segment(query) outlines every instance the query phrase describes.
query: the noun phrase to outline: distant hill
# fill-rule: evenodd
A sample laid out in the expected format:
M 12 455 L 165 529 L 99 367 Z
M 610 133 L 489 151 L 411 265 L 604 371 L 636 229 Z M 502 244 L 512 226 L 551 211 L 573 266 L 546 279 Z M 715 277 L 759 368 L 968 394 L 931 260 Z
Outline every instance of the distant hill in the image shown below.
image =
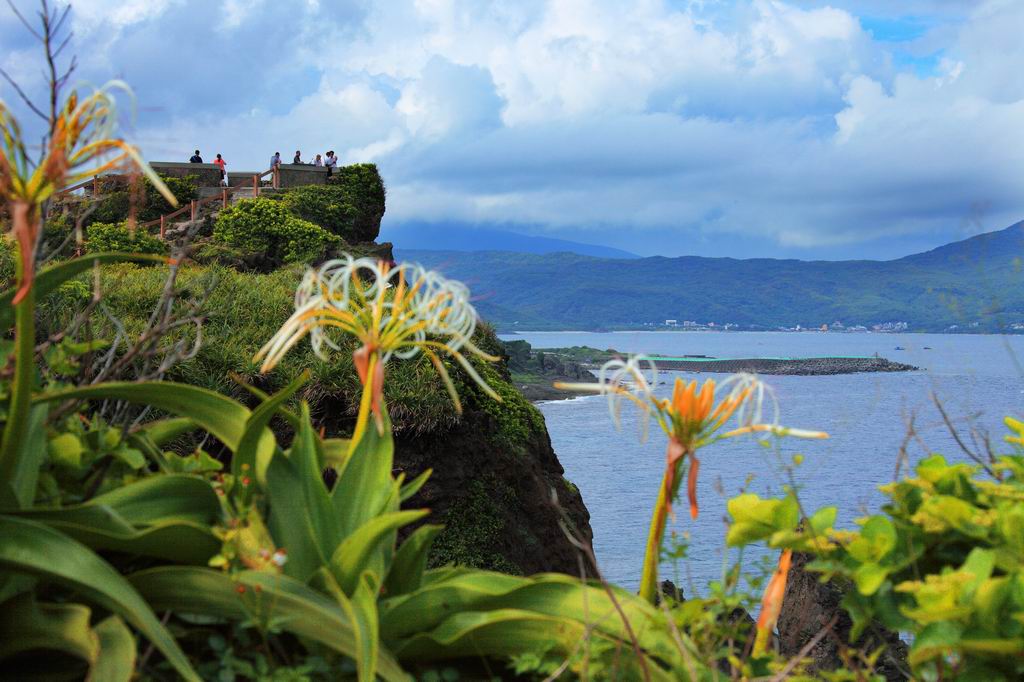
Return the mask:
M 985 234 L 893 261 L 815 261 L 689 257 L 618 259 L 599 258 L 571 253 L 528 254 L 503 251 L 460 252 L 401 249 L 401 256 L 435 267 L 470 285 L 482 315 L 503 329 L 585 329 L 635 327 L 668 319 L 737 324 L 744 328 L 813 327 L 840 321 L 847 326 L 906 322 L 911 330 L 940 331 L 953 327 L 960 331 L 997 331 L 1024 320 L 1024 273 L 1020 268 L 1024 250 L 1024 225 L 1024 221 L 1000 231 Z
M 571 241 L 461 224 L 407 223 L 394 227 L 385 225 L 380 238 L 398 244 L 397 255 L 402 258 L 404 253 L 413 250 L 458 251 L 500 251 L 541 254 L 564 252 L 601 258 L 640 258 L 635 254 L 610 247 Z

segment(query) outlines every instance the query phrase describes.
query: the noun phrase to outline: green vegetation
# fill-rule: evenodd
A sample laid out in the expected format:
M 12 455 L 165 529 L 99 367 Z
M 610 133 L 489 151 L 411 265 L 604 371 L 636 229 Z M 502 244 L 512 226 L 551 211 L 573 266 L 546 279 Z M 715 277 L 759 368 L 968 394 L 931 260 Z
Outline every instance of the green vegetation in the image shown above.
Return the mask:
M 503 506 L 515 504 L 516 492 L 492 475 L 483 480 L 476 480 L 471 483 L 465 493 L 451 505 L 444 517 L 444 530 L 436 539 L 430 557 L 430 565 L 440 567 L 448 565 L 469 566 L 511 574 L 523 574 L 522 569 L 509 561 L 506 557 L 493 551 L 493 547 L 501 545 L 510 538 L 525 535 L 518 529 L 510 528 L 501 510 Z
M 342 239 L 315 224 L 291 215 L 281 203 L 268 199 L 258 198 L 238 202 L 221 211 L 216 218 L 213 231 L 214 240 L 245 253 L 258 256 L 263 268 L 271 269 L 282 264 L 293 263 L 309 263 L 322 259 L 330 249 L 343 244 Z
M 113 224 L 94 222 L 88 226 L 85 232 L 85 244 L 87 252 L 114 252 L 160 254 L 165 254 L 169 251 L 167 243 L 139 229 L 130 230 L 125 224 Z
M 1024 423 L 1007 419 L 1015 433 L 1006 439 L 1018 445 L 1015 454 L 996 456 L 980 465 L 950 464 L 939 454 L 919 462 L 915 475 L 881 488 L 889 499 L 881 513 L 859 519 L 859 531 L 829 531 L 837 512 L 833 506 L 813 513 L 803 532 L 793 532 L 800 513 L 796 496 L 765 500 L 751 494 L 742 495 L 728 502 L 733 522 L 727 541 L 737 546 L 760 540 L 778 548 L 811 551 L 820 557 L 808 568 L 850 585 L 842 604 L 853 619 L 855 638 L 874 622 L 914 635 L 908 661 L 919 679 L 1014 680 L 1024 675 L 1024 447 Z
M 99 245 L 139 247 L 119 225 L 101 225 L 86 241 L 90 254 L 36 267 L 44 206 L 54 191 L 120 163 L 137 164 L 137 152 L 111 136 L 112 97 L 103 89 L 60 108 L 52 129 L 69 132 L 47 142 L 41 162 L 31 165 L 19 129 L 0 102 L 0 165 L 11 175 L 0 186 L 18 253 L 5 241 L 0 249 L 0 273 L 14 272 L 0 308 L 5 361 L 0 380 L 0 662 L 11 679 L 207 679 L 211 678 L 403 680 L 502 676 L 666 680 L 806 678 L 807 661 L 778 654 L 771 645 L 795 550 L 818 556 L 810 568 L 843 585 L 855 632 L 885 624 L 914 636 L 908 664 L 915 679 L 1014 680 L 1024 673 L 1024 422 L 1008 419 L 1012 452 L 953 466 L 937 455 L 920 463 L 915 475 L 883 488 L 890 502 L 855 531 L 835 530 L 835 507 L 804 515 L 794 490 L 777 500 L 744 493 L 728 502 L 730 547 L 762 542 L 782 552 L 770 581 L 730 566 L 705 598 L 683 602 L 659 588 L 660 564 L 686 556 L 686 544 L 665 535 L 665 520 L 686 492 L 690 515 L 699 514 L 698 452 L 739 435 L 827 437 L 760 421 L 766 390 L 755 377 L 741 376 L 726 395 L 715 395 L 715 383 L 677 382 L 670 400 L 656 397 L 634 360 L 616 360 L 604 384 L 576 387 L 631 403 L 656 421 L 666 439 L 666 469 L 657 489 L 638 595 L 600 581 L 554 573 L 514 576 L 446 562 L 520 569 L 490 551 L 496 544 L 537 542 L 530 529 L 512 527 L 502 507 L 525 502 L 489 446 L 514 448 L 543 434 L 540 416 L 510 385 L 507 369 L 489 363 L 504 350 L 490 328 L 479 328 L 465 287 L 413 266 L 346 260 L 301 277 L 298 266 L 256 275 L 221 266 L 138 267 L 168 260 L 158 255 L 95 252 Z M 493 433 L 475 434 L 477 475 L 463 476 L 464 491 L 447 508 L 448 535 L 412 505 L 432 475 L 396 473 L 396 432 L 410 440 L 461 422 L 463 412 L 485 417 Z M 290 215 L 280 203 L 256 201 L 224 215 L 215 235 L 231 249 L 278 249 L 282 261 L 317 258 L 298 238 L 327 230 Z M 826 680 L 872 679 L 880 652 L 842 643 L 843 670 L 815 673 Z M 533 463 L 520 456 L 508 468 L 518 475 Z M 747 616 L 763 586 L 758 622 Z M 295 285 L 307 304 L 292 313 Z M 340 183 L 370 172 L 361 166 Z
M 91 212 L 83 217 L 83 226 L 94 222 L 115 224 L 127 221 L 134 206 L 136 220 L 140 222 L 155 220 L 176 210 L 149 179 L 141 177 L 128 181 L 124 176 L 109 176 L 100 179 L 98 200 L 90 206 Z M 160 179 L 175 198 L 180 207 L 199 197 L 198 190 L 194 177 L 180 178 L 160 175 Z M 56 213 L 66 213 L 74 219 L 85 206 L 77 197 L 71 197 L 57 202 Z
M 402 255 L 431 267 L 443 267 L 448 276 L 474 282 L 476 289 L 490 293 L 480 307 L 482 314 L 501 329 L 588 329 L 634 327 L 671 319 L 737 324 L 746 328 L 813 327 L 840 321 L 847 326 L 906 321 L 912 330 L 939 331 L 955 325 L 961 331 L 995 331 L 1024 320 L 1024 278 L 1018 256 L 1024 249 L 1024 223 L 895 261 L 815 261 L 684 257 L 617 260 L 593 258 L 566 253 L 542 255 L 499 252 L 402 251 Z

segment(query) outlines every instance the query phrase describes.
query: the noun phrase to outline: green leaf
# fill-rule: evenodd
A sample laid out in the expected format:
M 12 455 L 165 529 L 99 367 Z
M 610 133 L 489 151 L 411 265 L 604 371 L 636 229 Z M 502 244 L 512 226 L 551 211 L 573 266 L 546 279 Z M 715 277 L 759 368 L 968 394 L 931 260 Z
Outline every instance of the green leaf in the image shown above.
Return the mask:
M 0 660 L 37 650 L 60 651 L 81 659 L 91 665 L 97 655 L 97 645 L 90 626 L 91 609 L 81 604 L 38 604 L 33 594 L 25 592 L 0 605 Z
M 55 290 L 67 280 L 89 269 L 96 263 L 102 264 L 116 262 L 146 262 L 167 263 L 167 257 L 142 254 L 108 253 L 98 253 L 62 262 L 39 271 L 34 278 L 33 286 L 36 297 L 40 299 Z M 16 289 L 12 288 L 0 293 L 0 327 L 7 329 L 12 324 L 14 308 L 12 304 Z
M 90 682 L 131 682 L 134 676 L 136 657 L 136 644 L 132 634 L 121 618 L 113 615 L 98 624 L 94 629 L 99 641 L 99 651 L 89 678 Z
M 392 428 L 386 407 L 382 405 L 382 428 L 379 433 L 375 424 L 371 423 L 338 473 L 338 480 L 330 493 L 335 515 L 339 520 L 343 537 L 348 535 L 384 510 L 391 495 L 393 452 Z
M 244 405 L 218 393 L 190 385 L 171 382 L 110 382 L 88 386 L 76 387 L 40 394 L 33 398 L 36 403 L 62 401 L 72 399 L 112 399 L 147 405 L 181 416 L 191 418 L 199 426 L 217 438 L 233 452 L 237 449 L 251 413 Z M 273 436 L 267 428 L 260 438 L 273 440 Z
M 0 516 L 0 567 L 8 571 L 27 574 L 63 585 L 125 619 L 159 649 L 179 674 L 187 680 L 201 680 L 176 642 L 135 589 L 112 567 L 83 545 L 41 523 L 7 516 Z
M 260 486 L 266 488 L 266 473 L 277 444 L 273 438 L 267 439 L 265 435 L 270 421 L 283 405 L 309 380 L 310 374 L 309 370 L 305 370 L 284 388 L 271 397 L 265 400 L 254 410 L 247 420 L 234 457 L 232 459 L 232 473 L 237 478 L 243 477 L 246 467 L 253 471 Z
M 306 583 L 318 569 L 327 566 L 334 551 L 343 538 L 340 521 L 332 507 L 330 496 L 323 481 L 317 455 L 314 430 L 310 421 L 308 404 L 302 403 L 300 425 L 290 451 L 286 453 L 277 452 L 271 461 L 267 478 L 267 488 L 270 500 L 270 513 L 268 525 L 276 543 L 287 551 L 289 559 L 285 567 L 286 574 Z
M 334 601 L 301 583 L 286 576 L 253 571 L 244 571 L 232 577 L 209 568 L 164 567 L 143 571 L 130 576 L 130 581 L 156 608 L 173 610 L 178 613 L 204 615 L 246 622 L 255 616 L 275 622 L 283 630 L 319 643 L 355 661 L 361 653 L 356 640 L 356 627 L 351 617 Z M 377 674 L 385 680 L 408 680 L 392 654 L 382 647 L 377 654 Z M 239 587 L 246 588 L 241 595 L 238 591 Z M 254 590 L 258 584 L 260 592 Z
M 849 543 L 848 552 L 853 558 L 862 563 L 878 562 L 888 554 L 894 547 L 897 539 L 895 527 L 887 517 L 877 515 L 869 518 L 864 524 L 858 537 Z
M 419 589 L 427 563 L 431 546 L 435 538 L 443 529 L 443 525 L 425 524 L 411 533 L 401 545 L 395 555 L 385 582 L 385 592 L 390 596 L 397 596 Z
M 72 433 L 63 433 L 48 441 L 47 446 L 48 454 L 51 461 L 61 466 L 78 469 L 81 465 L 81 458 L 84 448 L 78 436 Z
M 199 424 L 187 417 L 177 417 L 150 422 L 143 425 L 131 435 L 145 435 L 158 447 L 170 442 L 183 435 L 199 428 Z
M 858 590 L 862 595 L 869 596 L 875 593 L 884 582 L 888 575 L 888 570 L 876 563 L 866 563 L 859 566 L 854 573 L 854 581 Z
M 796 528 L 799 518 L 799 507 L 792 495 L 782 499 L 763 499 L 752 493 L 745 493 L 728 500 L 727 509 L 733 520 L 727 533 L 726 541 L 728 546 L 743 546 L 769 537 L 778 531 L 791 531 Z
M 400 502 L 405 502 L 417 493 L 425 484 L 432 473 L 432 469 L 427 469 L 411 481 L 401 487 L 400 498 Z
M 220 550 L 221 544 L 211 528 L 221 517 L 220 503 L 210 484 L 202 479 L 186 475 L 158 475 L 144 478 L 101 495 L 83 504 L 53 509 L 37 508 L 8 513 L 22 518 L 44 523 L 95 549 L 128 552 L 185 563 L 204 564 Z
M 379 551 L 384 543 L 395 544 L 397 529 L 414 522 L 429 514 L 429 510 L 414 510 L 385 513 L 369 521 L 345 538 L 334 551 L 330 563 L 330 569 L 342 590 L 348 595 L 352 595 L 364 573 L 370 571 L 381 579 L 384 568 L 383 555 Z
M 8 480 L 0 481 L 0 507 L 30 507 L 35 498 L 40 468 L 47 452 L 46 431 L 44 424 L 48 411 L 47 406 L 34 406 L 29 410 L 26 435 L 15 459 Z

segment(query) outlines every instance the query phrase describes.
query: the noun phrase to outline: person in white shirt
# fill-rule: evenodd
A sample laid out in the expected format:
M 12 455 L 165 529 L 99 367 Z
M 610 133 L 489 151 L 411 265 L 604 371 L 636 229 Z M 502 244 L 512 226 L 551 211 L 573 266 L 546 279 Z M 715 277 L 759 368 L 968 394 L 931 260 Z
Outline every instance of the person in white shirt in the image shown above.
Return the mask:
M 321 167 L 324 165 L 323 162 L 322 158 L 320 154 L 317 154 L 313 163 L 313 165 L 317 167 Z
M 327 152 L 325 164 L 327 168 L 328 172 L 328 179 L 332 176 L 333 172 L 337 165 L 337 158 L 333 150 Z

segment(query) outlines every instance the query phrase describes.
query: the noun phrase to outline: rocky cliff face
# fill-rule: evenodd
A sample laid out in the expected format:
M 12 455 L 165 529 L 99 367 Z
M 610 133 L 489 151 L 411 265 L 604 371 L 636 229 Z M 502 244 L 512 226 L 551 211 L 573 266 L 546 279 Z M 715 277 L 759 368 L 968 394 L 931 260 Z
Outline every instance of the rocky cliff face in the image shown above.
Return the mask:
M 431 564 L 457 563 L 521 574 L 551 571 L 579 574 L 578 554 L 562 527 L 574 528 L 575 536 L 589 543 L 592 537 L 589 514 L 577 489 L 563 477 L 564 471 L 555 454 L 542 416 L 511 383 L 505 355 L 496 338 L 488 332 L 484 340 L 487 351 L 503 357 L 500 363 L 487 369 L 487 381 L 502 397 L 501 403 L 464 394 L 466 410 L 460 422 L 449 430 L 423 435 L 399 436 L 396 442 L 396 466 L 411 477 L 429 468 L 434 472 L 420 493 L 408 503 L 410 507 L 422 506 L 433 510 L 430 521 L 446 524 L 435 544 Z

